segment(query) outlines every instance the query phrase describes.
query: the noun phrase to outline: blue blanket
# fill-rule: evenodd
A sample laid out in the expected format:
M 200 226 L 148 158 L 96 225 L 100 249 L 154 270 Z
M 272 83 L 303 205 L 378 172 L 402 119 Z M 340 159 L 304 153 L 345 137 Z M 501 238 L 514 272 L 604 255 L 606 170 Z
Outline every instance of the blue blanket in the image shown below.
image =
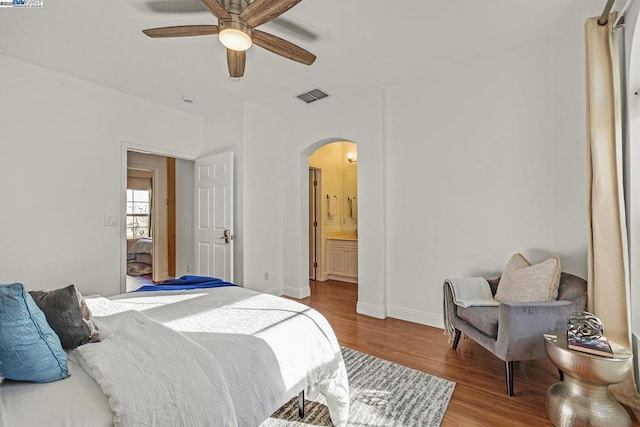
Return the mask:
M 236 286 L 235 284 L 221 280 L 223 279 L 203 276 L 193 276 L 185 275 L 177 279 L 169 279 L 154 285 L 146 285 L 137 289 L 136 292 L 143 291 L 156 291 L 179 290 L 197 289 L 221 287 L 232 286 Z

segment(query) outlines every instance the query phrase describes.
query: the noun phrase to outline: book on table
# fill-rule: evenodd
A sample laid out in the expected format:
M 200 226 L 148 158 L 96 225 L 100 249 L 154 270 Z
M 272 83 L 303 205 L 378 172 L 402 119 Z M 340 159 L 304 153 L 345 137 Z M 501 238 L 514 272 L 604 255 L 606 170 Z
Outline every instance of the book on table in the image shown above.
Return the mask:
M 580 340 L 568 334 L 567 341 L 569 349 L 606 357 L 614 357 L 611 346 L 607 338 L 603 336 L 597 339 Z

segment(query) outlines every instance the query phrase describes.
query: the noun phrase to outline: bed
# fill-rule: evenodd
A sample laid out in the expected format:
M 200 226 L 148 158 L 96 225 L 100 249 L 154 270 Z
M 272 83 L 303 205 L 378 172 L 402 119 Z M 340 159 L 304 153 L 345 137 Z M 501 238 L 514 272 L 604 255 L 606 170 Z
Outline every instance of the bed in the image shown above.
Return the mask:
M 153 240 L 149 238 L 142 238 L 135 241 L 131 246 L 127 253 L 127 275 L 135 277 L 152 274 Z
M 320 394 L 325 396 L 334 425 L 346 425 L 349 407 L 347 374 L 335 334 L 324 317 L 314 310 L 297 302 L 235 286 L 202 289 L 127 293 L 110 298 L 95 296 L 85 298 L 103 337 L 101 342 L 82 345 L 67 353 L 70 377 L 63 380 L 42 384 L 5 381 L 0 386 L 0 425 L 95 426 L 161 426 L 194 425 L 256 427 L 286 402 L 304 390 L 311 399 Z

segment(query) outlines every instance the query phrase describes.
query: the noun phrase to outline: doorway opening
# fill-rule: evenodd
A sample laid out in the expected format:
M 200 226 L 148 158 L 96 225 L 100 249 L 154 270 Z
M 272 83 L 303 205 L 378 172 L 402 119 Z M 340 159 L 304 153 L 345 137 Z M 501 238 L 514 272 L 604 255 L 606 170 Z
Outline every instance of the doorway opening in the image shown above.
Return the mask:
M 358 279 L 358 247 L 357 144 L 345 141 L 326 143 L 309 155 L 309 274 L 311 294 L 315 291 L 318 282 L 327 282 L 328 285 L 353 284 L 357 287 Z
M 175 247 L 176 229 L 175 202 L 176 195 L 175 176 L 175 158 L 158 155 L 128 151 L 127 156 L 126 196 L 125 205 L 126 272 L 125 282 L 127 292 L 137 289 L 141 286 L 156 283 L 174 277 L 176 273 Z

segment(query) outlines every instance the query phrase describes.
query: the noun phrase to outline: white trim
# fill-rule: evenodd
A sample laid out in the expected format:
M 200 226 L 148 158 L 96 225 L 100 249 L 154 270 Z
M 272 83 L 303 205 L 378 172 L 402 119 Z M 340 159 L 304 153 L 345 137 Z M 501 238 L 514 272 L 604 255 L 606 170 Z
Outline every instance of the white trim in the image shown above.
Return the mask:
M 300 288 L 290 287 L 286 287 L 286 286 L 282 288 L 282 295 L 298 299 L 308 298 L 311 294 L 310 288 L 308 285 Z M 307 282 L 308 284 L 308 279 Z
M 196 160 L 199 156 L 196 154 L 176 151 L 158 147 L 141 144 L 134 143 L 126 141 L 121 141 L 122 148 L 125 152 L 128 151 L 134 151 L 142 153 L 162 156 L 169 157 L 186 160 Z
M 274 295 L 279 296 L 283 295 L 283 288 L 281 287 L 273 287 L 271 288 L 265 289 L 259 291 L 261 292 Z
M 362 302 L 358 302 L 356 307 L 356 311 L 358 314 L 362 314 L 373 317 L 381 319 L 385 319 L 387 317 L 385 307 L 381 306 L 377 306 Z
M 437 328 L 444 329 L 444 323 L 441 315 L 436 315 L 434 314 L 407 308 L 388 306 L 388 316 L 394 318 L 402 320 L 425 325 Z
M 358 284 L 358 278 L 356 277 L 352 277 L 337 275 L 329 273 L 328 275 L 327 273 L 327 279 L 329 280 L 333 280 L 345 282 L 354 284 Z

